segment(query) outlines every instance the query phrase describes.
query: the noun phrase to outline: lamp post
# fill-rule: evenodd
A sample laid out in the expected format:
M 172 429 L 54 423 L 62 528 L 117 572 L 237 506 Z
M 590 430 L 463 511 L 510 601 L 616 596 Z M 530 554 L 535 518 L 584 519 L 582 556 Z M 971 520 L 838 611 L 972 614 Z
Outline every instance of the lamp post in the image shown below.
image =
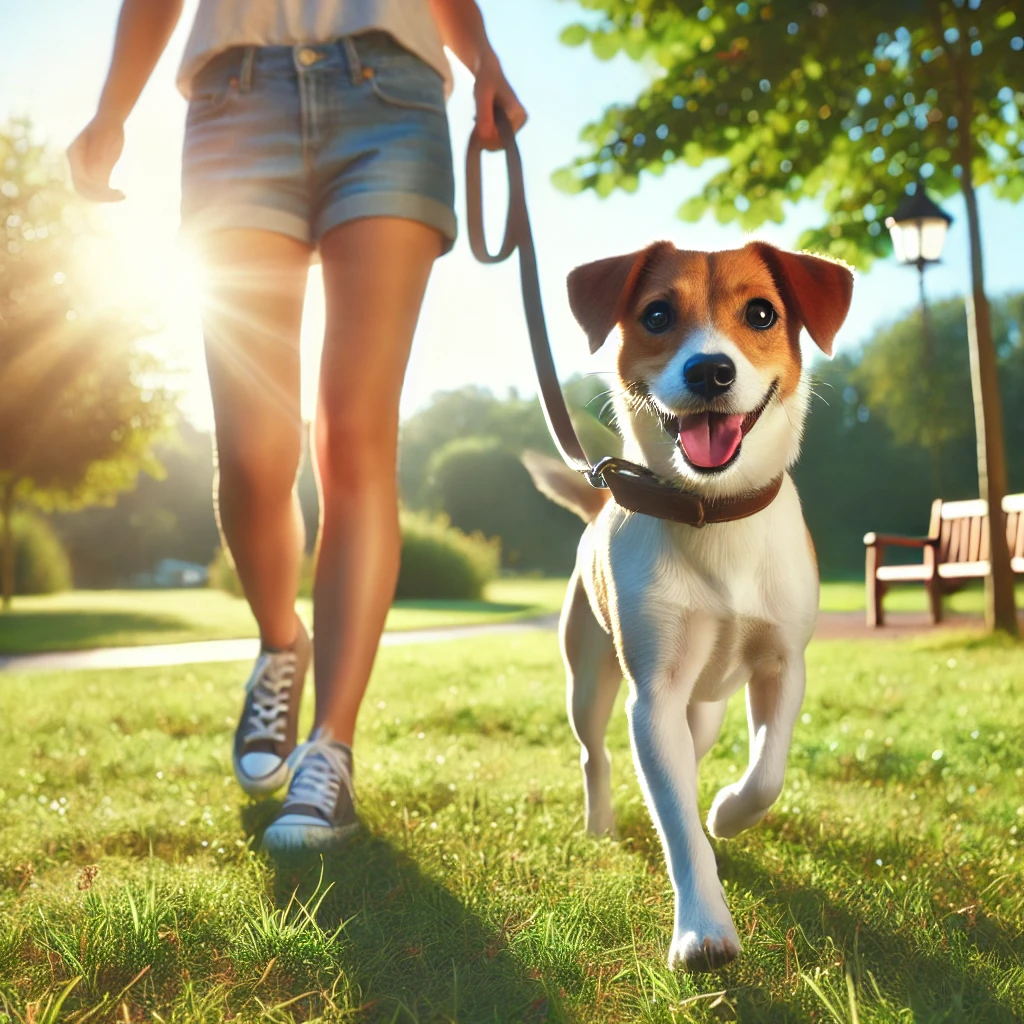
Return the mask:
M 1006 489 L 1006 472 L 998 381 L 988 325 L 988 310 L 981 284 L 980 253 L 976 211 L 972 214 L 973 193 L 965 189 L 972 232 L 974 290 L 967 298 L 968 338 L 977 445 L 979 493 L 988 506 L 990 572 L 985 578 L 985 614 L 987 627 L 1017 634 L 1017 624 L 1009 549 L 1005 541 L 1002 504 Z M 897 257 L 902 263 L 918 267 L 927 353 L 931 352 L 931 338 L 924 298 L 923 274 L 926 266 L 938 260 L 952 218 L 928 198 L 920 181 L 913 196 L 905 197 L 892 216 L 886 219 Z
M 933 496 L 939 496 L 942 486 L 941 442 L 934 430 L 942 411 L 936 405 L 938 397 L 934 376 L 935 358 L 934 338 L 925 292 L 924 273 L 927 266 L 939 262 L 951 217 L 928 197 L 922 184 L 919 180 L 914 194 L 904 196 L 894 213 L 884 221 L 891 235 L 896 259 L 903 264 L 917 267 L 919 275 L 919 290 L 924 348 L 925 378 L 927 382 L 930 433 L 929 444 Z

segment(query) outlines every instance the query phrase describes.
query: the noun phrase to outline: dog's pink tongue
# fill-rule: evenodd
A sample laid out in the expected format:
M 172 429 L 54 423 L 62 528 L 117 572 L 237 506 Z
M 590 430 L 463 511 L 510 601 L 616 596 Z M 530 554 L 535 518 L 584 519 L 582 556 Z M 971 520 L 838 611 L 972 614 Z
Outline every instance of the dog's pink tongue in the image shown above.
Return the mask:
M 714 468 L 722 466 L 730 460 L 735 453 L 742 439 L 742 425 L 745 417 L 741 414 L 727 415 L 712 413 L 696 413 L 679 418 L 679 441 L 687 458 L 695 465 L 704 468 Z

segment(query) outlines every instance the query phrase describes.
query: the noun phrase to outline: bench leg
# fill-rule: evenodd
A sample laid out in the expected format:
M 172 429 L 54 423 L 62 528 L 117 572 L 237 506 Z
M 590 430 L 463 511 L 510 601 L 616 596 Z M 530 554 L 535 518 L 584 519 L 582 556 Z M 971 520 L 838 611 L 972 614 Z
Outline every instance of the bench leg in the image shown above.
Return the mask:
M 940 578 L 936 575 L 931 580 L 926 583 L 926 587 L 929 599 L 929 605 L 931 620 L 933 625 L 937 625 L 942 622 L 943 614 L 943 600 L 942 584 Z
M 876 628 L 884 625 L 883 599 L 884 593 L 884 584 L 877 579 L 878 555 L 878 549 L 870 545 L 866 550 L 865 582 L 866 590 L 866 623 L 869 628 Z

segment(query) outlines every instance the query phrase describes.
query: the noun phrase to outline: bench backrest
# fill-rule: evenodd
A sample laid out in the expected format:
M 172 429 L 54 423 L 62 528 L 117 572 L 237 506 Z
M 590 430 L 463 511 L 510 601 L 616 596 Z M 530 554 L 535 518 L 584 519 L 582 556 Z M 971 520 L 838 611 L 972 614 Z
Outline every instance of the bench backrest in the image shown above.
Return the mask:
M 932 507 L 929 536 L 938 540 L 937 560 L 941 563 L 983 562 L 989 558 L 989 535 L 982 525 L 989 511 L 985 499 L 958 501 L 945 501 L 937 498 Z M 1024 493 L 1003 497 L 1002 506 L 1006 521 L 1006 539 L 1011 559 L 1024 557 Z

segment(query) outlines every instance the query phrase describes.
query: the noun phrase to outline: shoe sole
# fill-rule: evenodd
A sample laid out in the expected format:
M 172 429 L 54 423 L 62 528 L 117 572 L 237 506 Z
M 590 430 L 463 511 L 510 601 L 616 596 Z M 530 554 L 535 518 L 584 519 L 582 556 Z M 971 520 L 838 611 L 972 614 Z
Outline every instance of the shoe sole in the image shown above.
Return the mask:
M 271 855 L 294 854 L 305 852 L 326 852 L 340 849 L 361 827 L 360 821 L 341 826 L 314 826 L 291 825 L 276 827 L 272 823 L 264 834 L 261 845 L 262 850 Z

